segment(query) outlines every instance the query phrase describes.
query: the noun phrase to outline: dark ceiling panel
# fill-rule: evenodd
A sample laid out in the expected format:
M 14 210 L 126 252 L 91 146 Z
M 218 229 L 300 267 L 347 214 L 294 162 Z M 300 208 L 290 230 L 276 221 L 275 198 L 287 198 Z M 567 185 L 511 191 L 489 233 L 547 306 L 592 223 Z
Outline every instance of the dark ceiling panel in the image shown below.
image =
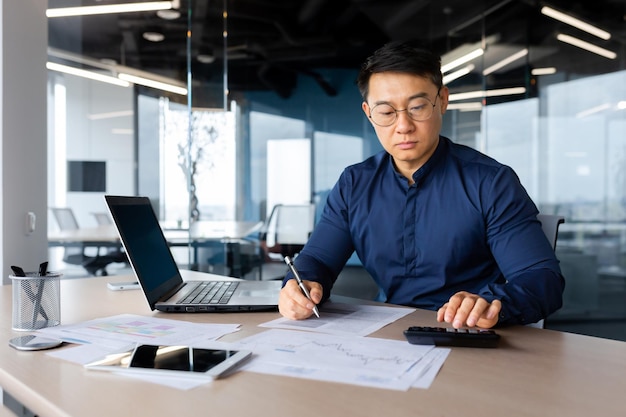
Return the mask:
M 273 90 L 283 97 L 288 97 L 295 87 L 295 76 L 300 73 L 317 78 L 317 71 L 328 68 L 357 68 L 374 49 L 391 40 L 409 40 L 429 47 L 442 55 L 464 43 L 480 41 L 484 34 L 496 37 L 500 52 L 530 46 L 531 65 L 558 65 L 560 70 L 575 72 L 597 72 L 600 65 L 605 72 L 623 67 L 626 39 L 626 0 L 575 1 L 559 0 L 544 2 L 529 0 L 395 0 L 228 0 L 228 42 L 225 50 L 223 32 L 225 27 L 222 12 L 223 0 L 194 1 L 181 0 L 181 8 L 184 12 L 191 3 L 191 63 L 195 81 L 199 83 L 222 83 L 223 57 L 228 57 L 229 89 L 233 92 L 247 90 Z M 189 27 L 186 11 L 176 20 L 163 20 L 153 12 L 101 16 L 57 18 L 49 19 L 49 45 L 53 48 L 74 53 L 96 60 L 113 60 L 119 64 L 184 81 L 187 73 L 186 34 Z M 599 41 L 604 47 L 621 52 L 621 58 L 611 62 L 557 41 L 554 36 L 560 31 L 587 39 L 591 37 L 543 15 L 538 11 L 545 2 L 615 33 L 611 41 Z M 510 83 L 512 78 L 527 76 L 512 66 L 509 74 L 496 74 L 489 79 L 496 84 L 500 77 Z M 49 0 L 49 6 L 103 4 L 99 1 Z M 162 32 L 166 39 L 157 43 L 146 41 L 141 35 L 146 31 Z

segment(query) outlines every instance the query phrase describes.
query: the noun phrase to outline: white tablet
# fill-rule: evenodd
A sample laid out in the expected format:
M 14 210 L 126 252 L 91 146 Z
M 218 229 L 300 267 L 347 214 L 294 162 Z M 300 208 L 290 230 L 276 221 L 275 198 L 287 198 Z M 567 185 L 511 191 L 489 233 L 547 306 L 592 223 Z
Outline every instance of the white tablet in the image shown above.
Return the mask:
M 119 352 L 111 354 L 85 365 L 86 369 L 126 372 L 148 375 L 179 376 L 208 380 L 218 378 L 242 363 L 251 356 L 251 351 L 199 348 L 184 346 L 172 346 L 140 344 Z

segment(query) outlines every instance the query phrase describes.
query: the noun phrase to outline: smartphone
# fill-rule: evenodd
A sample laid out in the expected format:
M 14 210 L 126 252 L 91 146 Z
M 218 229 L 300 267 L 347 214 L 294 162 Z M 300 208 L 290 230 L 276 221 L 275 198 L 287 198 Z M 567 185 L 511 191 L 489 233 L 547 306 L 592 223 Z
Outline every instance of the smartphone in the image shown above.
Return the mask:
M 244 350 L 233 350 L 159 345 L 139 344 L 134 347 L 126 349 L 118 353 L 105 355 L 105 357 L 85 365 L 89 369 L 127 372 L 147 375 L 180 376 L 204 379 L 214 379 L 225 375 L 251 357 L 251 352 Z
M 127 282 L 116 282 L 118 283 L 109 282 L 107 285 L 110 290 L 118 291 L 125 290 L 139 289 L 140 287 L 139 283 L 136 281 L 131 281 Z

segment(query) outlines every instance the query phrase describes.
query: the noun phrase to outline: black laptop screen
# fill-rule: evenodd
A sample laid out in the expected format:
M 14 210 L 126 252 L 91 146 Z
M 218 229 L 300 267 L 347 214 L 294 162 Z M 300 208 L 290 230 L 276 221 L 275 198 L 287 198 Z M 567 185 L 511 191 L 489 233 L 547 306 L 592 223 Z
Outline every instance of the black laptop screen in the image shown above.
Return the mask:
M 131 263 L 151 307 L 162 296 L 183 282 L 169 247 L 148 198 L 144 197 L 127 197 L 105 196 L 106 200 Z

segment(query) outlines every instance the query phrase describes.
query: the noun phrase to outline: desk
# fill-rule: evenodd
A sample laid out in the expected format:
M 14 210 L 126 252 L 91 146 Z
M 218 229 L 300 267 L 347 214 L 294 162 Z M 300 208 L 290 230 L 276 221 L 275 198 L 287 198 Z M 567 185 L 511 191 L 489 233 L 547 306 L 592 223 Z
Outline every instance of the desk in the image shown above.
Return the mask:
M 74 243 L 89 244 L 89 246 L 110 245 L 116 245 L 120 243 L 119 236 L 116 229 L 113 225 L 103 225 L 95 227 L 83 228 L 73 230 L 62 230 L 52 231 L 48 233 L 48 238 L 49 246 L 66 246 Z
M 113 374 L 88 371 L 78 365 L 47 356 L 45 352 L 18 352 L 5 342 L 21 333 L 11 331 L 11 289 L 8 285 L 1 288 L 0 306 L 2 314 L 0 324 L 4 342 L 0 344 L 0 386 L 41 417 L 74 416 L 78 417 L 216 415 L 265 417 L 374 416 L 541 416 L 622 416 L 626 409 L 623 400 L 626 371 L 626 343 L 523 326 L 517 326 L 498 330 L 504 339 L 498 349 L 454 348 L 431 387 L 426 390 L 414 389 L 404 392 L 243 372 L 238 373 L 188 391 L 182 391 Z M 122 276 L 118 277 L 61 280 L 62 322 L 68 324 L 124 313 L 147 315 L 198 322 L 242 323 L 242 331 L 226 336 L 225 340 L 236 340 L 264 330 L 256 325 L 279 317 L 278 313 L 170 314 L 151 312 L 140 291 L 107 291 L 107 280 L 129 280 Z M 374 333 L 378 337 L 403 340 L 402 330 L 411 325 L 436 325 L 434 312 L 419 310 Z M 209 274 L 185 272 L 185 279 L 205 277 Z
M 201 242 L 228 239 L 241 239 L 259 230 L 262 226 L 263 222 L 233 221 L 201 221 L 192 225 L 191 229 L 164 229 L 164 234 L 168 242 L 175 244 L 186 243 L 191 239 Z M 88 243 L 119 243 L 119 237 L 115 225 L 102 225 L 97 227 L 81 228 L 76 230 L 52 231 L 48 233 L 48 240 L 50 245 L 62 245 L 75 242 Z
M 260 230 L 263 224 L 262 222 L 237 221 L 198 221 L 192 225 L 190 229 L 163 229 L 164 234 L 170 246 L 189 246 L 193 248 L 191 263 L 193 269 L 197 269 L 199 265 L 199 248 L 206 247 L 211 243 L 218 242 L 224 245 L 224 253 L 231 249 L 235 257 L 240 253 L 237 246 L 242 239 Z M 49 246 L 73 246 L 86 244 L 90 246 L 107 247 L 116 246 L 121 243 L 115 225 L 102 225 L 97 227 L 83 228 L 77 230 L 53 231 L 48 234 Z M 237 277 L 241 276 L 240 271 L 235 270 L 230 273 Z M 238 259 L 234 259 L 233 265 L 241 265 Z

